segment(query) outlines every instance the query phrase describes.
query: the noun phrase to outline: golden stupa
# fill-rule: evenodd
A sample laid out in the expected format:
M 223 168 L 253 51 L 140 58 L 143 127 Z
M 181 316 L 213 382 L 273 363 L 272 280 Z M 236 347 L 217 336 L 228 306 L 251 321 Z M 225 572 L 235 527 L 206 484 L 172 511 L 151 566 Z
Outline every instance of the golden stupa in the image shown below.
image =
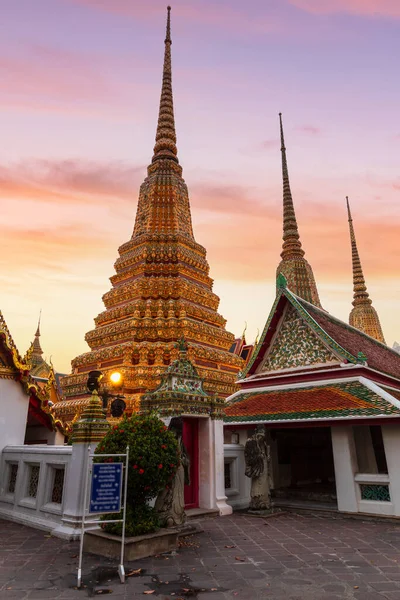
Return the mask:
M 147 176 L 140 188 L 136 218 L 132 238 L 119 248 L 119 257 L 115 264 L 116 274 L 111 277 L 112 289 L 102 297 L 106 308 L 95 320 L 95 328 L 85 335 L 90 351 L 75 358 L 72 362 L 72 374 L 62 379 L 63 401 L 57 404 L 56 411 L 65 420 L 71 420 L 88 400 L 86 385 L 88 371 L 100 370 L 107 376 L 116 369 L 122 372 L 124 394 L 128 413 L 139 410 L 141 395 L 159 384 L 161 374 L 178 355 L 177 341 L 183 337 L 188 344 L 188 358 L 193 361 L 205 383 L 206 391 L 225 397 L 234 392 L 236 376 L 243 365 L 242 359 L 229 351 L 235 337 L 224 329 L 226 321 L 218 312 L 219 299 L 212 291 L 213 281 L 210 277 L 205 248 L 194 241 L 188 192 L 177 155 L 171 72 L 170 8 L 168 8 L 162 87 L 155 147 L 152 161 L 147 170 Z

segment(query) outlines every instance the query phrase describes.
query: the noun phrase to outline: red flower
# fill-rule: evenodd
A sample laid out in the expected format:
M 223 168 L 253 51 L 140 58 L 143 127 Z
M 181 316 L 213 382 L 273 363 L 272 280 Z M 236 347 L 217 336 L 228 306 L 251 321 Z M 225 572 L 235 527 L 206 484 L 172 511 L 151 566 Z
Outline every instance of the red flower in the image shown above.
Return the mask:
M 162 463 L 161 465 L 160 463 L 158 466 L 159 469 L 162 469 L 163 467 Z
M 139 468 L 137 467 L 139 466 L 135 464 L 133 467 L 135 469 Z
M 172 468 L 176 466 L 174 464 L 170 464 L 171 469 Z
M 168 447 L 164 444 L 162 444 L 161 447 L 162 449 L 166 449 Z
M 139 469 L 139 474 L 143 474 L 144 472 L 144 470 L 143 469 Z

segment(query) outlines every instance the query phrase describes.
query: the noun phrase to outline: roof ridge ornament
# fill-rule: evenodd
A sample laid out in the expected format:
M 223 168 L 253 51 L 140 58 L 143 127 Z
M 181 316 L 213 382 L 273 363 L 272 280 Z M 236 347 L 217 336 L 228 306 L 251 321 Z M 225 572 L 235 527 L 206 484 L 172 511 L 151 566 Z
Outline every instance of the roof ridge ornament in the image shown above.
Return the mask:
M 286 289 L 287 287 L 287 280 L 284 275 L 280 272 L 278 275 L 277 280 L 277 288 L 280 289 Z

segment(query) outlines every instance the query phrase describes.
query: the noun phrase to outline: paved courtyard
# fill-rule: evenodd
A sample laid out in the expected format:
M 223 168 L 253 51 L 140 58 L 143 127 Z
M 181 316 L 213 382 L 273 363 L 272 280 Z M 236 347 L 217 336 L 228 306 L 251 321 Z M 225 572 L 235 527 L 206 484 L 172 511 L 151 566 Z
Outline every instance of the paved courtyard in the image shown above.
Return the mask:
M 183 539 L 177 552 L 126 564 L 127 573 L 142 569 L 140 575 L 132 574 L 122 586 L 116 575 L 115 564 L 108 560 L 84 554 L 84 586 L 80 591 L 75 588 L 78 557 L 78 542 L 65 542 L 42 532 L 0 520 L 0 600 L 44 599 L 76 599 L 106 595 L 130 599 L 150 597 L 160 600 L 185 600 L 192 597 L 201 600 L 255 600 L 259 599 L 322 600 L 356 599 L 365 600 L 400 600 L 400 524 L 292 514 L 284 514 L 266 519 L 236 514 L 231 517 L 207 519 L 202 522 L 203 533 Z

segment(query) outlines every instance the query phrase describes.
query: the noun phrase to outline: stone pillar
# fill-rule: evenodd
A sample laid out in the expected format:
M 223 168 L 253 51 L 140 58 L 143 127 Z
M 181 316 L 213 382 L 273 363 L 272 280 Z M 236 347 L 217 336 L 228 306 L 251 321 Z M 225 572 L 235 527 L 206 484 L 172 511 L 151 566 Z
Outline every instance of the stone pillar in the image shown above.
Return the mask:
M 53 531 L 53 535 L 69 540 L 78 538 L 82 527 L 83 505 L 86 481 L 88 473 L 89 453 L 93 453 L 97 445 L 108 431 L 109 427 L 102 408 L 102 403 L 96 390 L 94 390 L 89 403 L 82 413 L 80 419 L 73 425 L 72 444 L 72 456 L 68 468 L 65 481 L 62 523 Z
M 357 461 L 352 426 L 336 426 L 331 428 L 332 444 L 334 463 L 338 510 L 345 512 L 358 512 L 358 506 L 356 490 L 356 485 L 354 477 L 357 470 Z
M 205 509 L 216 509 L 215 482 L 215 464 L 212 449 L 212 423 L 211 418 L 198 418 L 198 433 L 199 455 L 199 507 Z
M 216 507 L 219 509 L 220 516 L 232 514 L 233 510 L 231 506 L 227 504 L 227 497 L 225 493 L 224 464 L 224 452 L 223 429 L 223 423 L 222 419 L 211 419 L 211 426 L 213 433 L 212 439 L 211 456 L 214 456 L 215 488 Z
M 394 516 L 400 516 L 400 471 L 398 466 L 400 453 L 400 445 L 399 426 L 395 424 L 382 425 L 382 434 L 388 470 L 389 480 L 389 486 L 391 499 L 394 509 Z

